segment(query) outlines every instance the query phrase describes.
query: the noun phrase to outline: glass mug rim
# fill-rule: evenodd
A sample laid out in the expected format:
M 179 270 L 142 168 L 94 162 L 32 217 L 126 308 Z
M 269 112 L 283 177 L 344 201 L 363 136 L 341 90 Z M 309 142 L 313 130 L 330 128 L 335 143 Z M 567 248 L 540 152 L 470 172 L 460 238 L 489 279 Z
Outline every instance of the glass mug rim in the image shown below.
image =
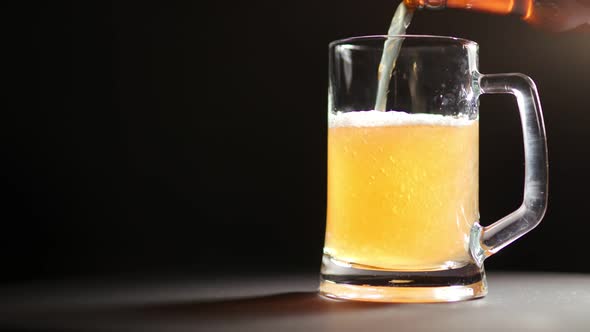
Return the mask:
M 336 40 L 329 43 L 329 47 L 331 48 L 338 45 L 351 44 L 355 44 L 359 42 L 389 39 L 408 39 L 429 41 L 448 42 L 450 45 L 455 44 L 459 44 L 479 48 L 479 44 L 476 42 L 468 39 L 457 37 L 450 36 L 428 35 L 411 35 L 408 34 L 404 35 L 366 35 L 349 37 Z

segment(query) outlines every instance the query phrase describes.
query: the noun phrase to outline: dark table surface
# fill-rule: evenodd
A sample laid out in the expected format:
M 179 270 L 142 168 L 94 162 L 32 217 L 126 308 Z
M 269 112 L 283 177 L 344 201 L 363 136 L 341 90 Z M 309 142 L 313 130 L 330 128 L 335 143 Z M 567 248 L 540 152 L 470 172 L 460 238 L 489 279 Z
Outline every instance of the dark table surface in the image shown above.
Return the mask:
M 92 331 L 277 331 L 474 331 L 590 331 L 590 275 L 534 273 L 493 273 L 488 274 L 489 294 L 483 299 L 455 303 L 429 304 L 388 304 L 334 301 L 317 296 L 318 277 L 314 275 L 278 275 L 274 277 L 221 278 L 213 280 L 183 280 L 173 279 L 148 282 L 82 282 L 38 283 L 0 288 L 0 326 L 7 329 Z

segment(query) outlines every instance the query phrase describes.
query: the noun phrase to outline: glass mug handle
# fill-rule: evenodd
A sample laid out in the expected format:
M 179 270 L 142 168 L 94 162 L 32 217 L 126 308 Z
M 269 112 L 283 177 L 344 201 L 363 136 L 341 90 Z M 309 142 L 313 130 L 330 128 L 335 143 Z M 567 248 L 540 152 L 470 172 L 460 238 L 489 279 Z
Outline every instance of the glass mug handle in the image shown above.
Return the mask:
M 481 94 L 494 94 L 505 93 L 515 95 L 518 106 L 523 132 L 525 168 L 524 197 L 521 206 L 510 214 L 487 227 L 475 227 L 471 236 L 471 252 L 476 261 L 480 266 L 484 259 L 492 255 L 531 230 L 539 224 L 545 213 L 548 199 L 548 160 L 545 131 L 540 102 L 536 86 L 532 79 L 525 75 L 516 73 L 500 74 L 480 75 L 479 80 Z

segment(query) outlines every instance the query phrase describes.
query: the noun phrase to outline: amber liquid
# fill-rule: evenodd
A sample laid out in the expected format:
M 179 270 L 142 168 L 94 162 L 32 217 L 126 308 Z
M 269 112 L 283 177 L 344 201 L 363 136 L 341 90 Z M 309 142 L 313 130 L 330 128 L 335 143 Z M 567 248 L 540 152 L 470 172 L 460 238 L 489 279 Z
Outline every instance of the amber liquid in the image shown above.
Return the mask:
M 419 271 L 456 267 L 470 260 L 468 246 L 470 231 L 478 216 L 478 121 L 471 121 L 460 125 L 416 124 L 406 124 L 402 121 L 394 125 L 340 126 L 329 128 L 328 147 L 328 196 L 325 253 L 341 261 L 382 269 Z

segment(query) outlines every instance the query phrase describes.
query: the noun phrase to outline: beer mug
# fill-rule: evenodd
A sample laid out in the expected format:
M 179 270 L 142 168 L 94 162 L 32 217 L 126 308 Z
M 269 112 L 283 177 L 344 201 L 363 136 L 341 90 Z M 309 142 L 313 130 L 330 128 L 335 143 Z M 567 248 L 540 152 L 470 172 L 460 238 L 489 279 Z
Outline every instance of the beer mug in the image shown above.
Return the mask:
M 359 37 L 332 42 L 329 47 L 328 176 L 327 222 L 321 273 L 320 293 L 331 298 L 386 302 L 440 302 L 464 300 L 485 296 L 487 289 L 483 261 L 539 224 L 546 210 L 548 177 L 547 149 L 540 101 L 534 82 L 523 74 L 481 74 L 478 70 L 478 44 L 472 41 L 449 37 L 408 35 Z M 516 211 L 487 227 L 479 226 L 478 193 L 479 95 L 507 93 L 516 97 L 523 129 L 525 168 L 524 200 Z M 385 42 L 401 45 L 389 83 L 385 111 L 374 110 L 379 78 L 379 65 Z

